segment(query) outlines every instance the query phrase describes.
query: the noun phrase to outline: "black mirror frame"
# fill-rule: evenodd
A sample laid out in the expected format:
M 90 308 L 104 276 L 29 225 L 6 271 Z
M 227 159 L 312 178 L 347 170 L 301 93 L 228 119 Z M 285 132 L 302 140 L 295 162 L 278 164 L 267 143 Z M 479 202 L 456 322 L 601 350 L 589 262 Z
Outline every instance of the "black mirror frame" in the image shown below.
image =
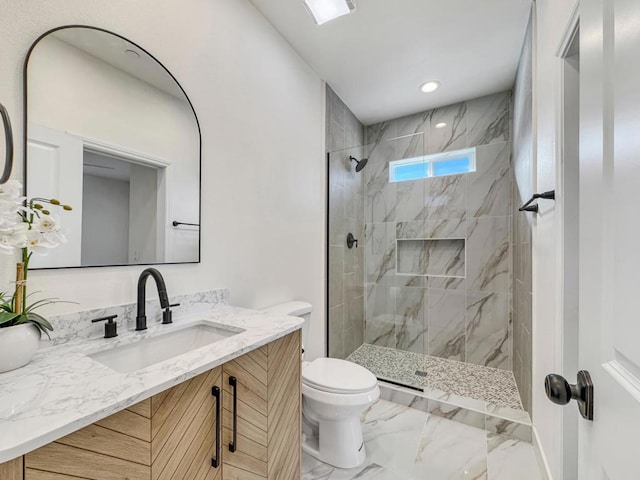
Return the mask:
M 13 159 L 14 151 L 12 127 L 8 113 L 5 107 L 0 103 L 0 116 L 2 119 L 4 129 L 5 143 L 5 161 L 3 171 L 0 180 L 0 184 L 6 183 L 9 179 L 11 175 L 13 164 Z
M 199 141 L 199 178 L 198 182 L 199 194 L 199 219 L 198 224 L 202 225 L 202 133 L 199 120 L 193 104 L 181 84 L 165 65 L 147 50 L 126 37 L 103 28 L 93 26 L 77 24 L 72 24 L 53 28 L 40 35 L 30 46 L 24 61 L 23 70 L 23 166 L 23 194 L 27 197 L 27 180 L 28 108 L 28 64 L 33 51 L 40 41 L 52 33 L 62 30 L 74 28 L 81 28 L 94 30 L 115 36 L 130 43 L 156 61 L 173 80 L 182 92 L 193 113 L 198 131 Z M 198 260 L 187 262 L 172 262 L 137 264 L 123 264 L 101 265 L 33 268 L 33 270 L 48 270 L 115 267 L 134 267 L 151 265 L 199 264 L 202 260 L 202 235 L 200 227 L 198 233 Z M 13 145 L 11 141 L 11 155 L 13 152 Z M 7 167 L 5 164 L 5 173 Z

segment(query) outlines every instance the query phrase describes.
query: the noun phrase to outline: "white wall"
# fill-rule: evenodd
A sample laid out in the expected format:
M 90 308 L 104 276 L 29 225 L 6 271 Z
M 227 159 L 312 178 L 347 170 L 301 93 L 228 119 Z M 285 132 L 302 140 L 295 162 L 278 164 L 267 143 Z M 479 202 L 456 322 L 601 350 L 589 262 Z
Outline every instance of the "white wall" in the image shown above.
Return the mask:
M 30 123 L 116 146 L 131 151 L 159 158 L 170 163 L 169 214 L 164 231 L 173 247 L 168 262 L 180 259 L 197 260 L 198 248 L 197 236 L 191 235 L 188 242 L 178 242 L 179 230 L 169 225 L 173 219 L 197 224 L 199 199 L 197 194 L 199 151 L 197 123 L 187 102 L 170 95 L 54 37 L 47 37 L 38 43 L 29 60 L 28 106 Z M 154 246 L 135 263 L 144 263 L 156 258 L 156 250 Z
M 64 24 L 85 24 L 103 27 L 128 37 L 150 51 L 176 75 L 195 106 L 203 132 L 203 174 L 202 264 L 162 266 L 170 294 L 186 293 L 208 288 L 229 287 L 233 304 L 257 308 L 299 297 L 315 304 L 308 353 L 312 358 L 322 353 L 324 344 L 325 208 L 325 173 L 323 133 L 323 83 L 308 65 L 297 56 L 289 45 L 246 0 L 184 0 L 180 2 L 72 0 L 18 2 L 14 0 L 0 0 L 0 42 L 4 49 L 0 66 L 0 99 L 12 116 L 17 140 L 22 139 L 22 66 L 28 47 L 43 31 Z M 134 301 L 138 267 L 35 272 L 30 277 L 33 290 L 45 290 L 45 294 L 79 302 L 76 306 L 58 305 L 55 312 L 69 311 Z M 0 272 L 6 289 L 14 267 L 8 257 L 1 257 Z M 17 141 L 15 178 L 21 179 L 22 145 Z
M 128 260 L 129 240 L 129 182 L 115 179 L 91 175 L 83 175 L 82 232 L 82 263 L 86 265 L 115 264 L 126 264 Z
M 562 373 L 562 315 L 559 303 L 558 280 L 561 271 L 559 235 L 561 226 L 554 202 L 540 201 L 540 213 L 535 218 L 532 236 L 533 258 L 533 329 L 532 416 L 540 444 L 554 478 L 562 479 L 562 409 L 547 399 L 544 390 L 544 377 L 550 373 Z M 561 79 L 562 61 L 557 54 L 577 0 L 536 0 L 536 30 L 534 48 L 534 124 L 536 139 L 536 192 L 556 189 L 557 183 L 561 143 L 560 133 L 561 117 Z

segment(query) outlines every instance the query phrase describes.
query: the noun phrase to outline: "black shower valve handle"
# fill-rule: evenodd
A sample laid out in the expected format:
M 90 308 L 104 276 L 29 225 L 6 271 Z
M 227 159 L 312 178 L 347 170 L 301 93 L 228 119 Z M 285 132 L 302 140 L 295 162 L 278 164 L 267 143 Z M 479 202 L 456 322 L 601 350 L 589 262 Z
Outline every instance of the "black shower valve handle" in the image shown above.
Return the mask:
M 352 233 L 348 233 L 346 241 L 347 242 L 347 246 L 350 250 L 351 249 L 355 246 L 357 249 L 358 247 L 358 240 L 354 237 Z

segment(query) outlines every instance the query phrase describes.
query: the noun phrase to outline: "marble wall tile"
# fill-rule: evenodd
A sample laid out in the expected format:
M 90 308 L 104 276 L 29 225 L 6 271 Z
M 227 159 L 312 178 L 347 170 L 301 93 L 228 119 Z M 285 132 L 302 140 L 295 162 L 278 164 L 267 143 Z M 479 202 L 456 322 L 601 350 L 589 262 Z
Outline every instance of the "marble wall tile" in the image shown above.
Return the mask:
M 332 246 L 341 246 L 344 244 L 344 240 L 346 233 L 346 220 L 343 214 L 344 190 L 342 186 L 334 185 L 329 185 L 329 226 L 329 244 Z
M 456 277 L 465 277 L 465 239 L 429 239 L 425 241 L 426 254 L 422 266 L 422 271 L 431 276 Z
M 468 288 L 477 291 L 483 291 L 511 293 L 510 261 L 510 229 L 511 217 L 484 217 L 467 220 L 467 270 Z
M 343 358 L 347 358 L 359 345 L 356 345 L 356 341 L 355 332 L 354 328 L 350 327 L 345 328 L 344 333 L 344 345 Z
M 343 304 L 344 294 L 343 296 L 344 278 L 344 247 L 336 246 L 329 246 L 329 253 L 330 260 L 329 265 L 329 306 L 332 307 Z
M 366 127 L 365 132 L 365 145 L 369 145 L 374 150 L 381 142 L 398 137 L 397 130 L 397 124 L 396 120 L 391 120 Z
M 397 137 L 401 137 L 413 135 L 425 135 L 425 132 L 429 130 L 432 111 L 426 111 L 411 115 L 410 115 L 396 119 L 396 133 Z
M 431 326 L 430 311 L 438 309 L 428 296 L 424 304 L 427 321 L 423 346 L 443 356 L 503 368 L 511 368 L 512 341 L 510 303 L 512 288 L 512 222 L 514 193 L 512 187 L 514 171 L 511 167 L 510 91 L 385 122 L 365 128 L 365 153 L 370 159 L 364 175 L 365 233 L 366 242 L 365 265 L 367 288 L 365 339 L 370 338 L 385 346 L 410 345 L 407 323 L 402 321 L 407 315 L 389 309 L 371 308 L 373 287 L 396 290 L 385 293 L 387 299 L 395 295 L 399 306 L 416 304 L 403 298 L 405 290 L 431 289 L 445 299 L 447 292 L 461 300 L 458 305 L 448 304 Z M 478 146 L 478 167 L 476 173 L 427 179 L 423 181 L 388 183 L 388 161 Z M 489 315 L 490 308 L 483 308 L 481 326 L 471 327 L 468 297 L 487 294 L 507 298 L 506 315 Z M 458 238 L 467 240 L 463 253 L 460 249 L 453 268 L 446 266 L 452 258 L 434 242 L 427 250 L 418 244 L 401 252 L 395 239 L 435 239 Z M 432 276 L 443 268 L 461 278 Z M 394 314 L 400 327 L 391 335 L 389 324 Z M 434 129 L 439 122 L 448 123 L 444 129 Z M 478 337 L 485 331 L 488 335 L 481 342 Z M 498 338 L 504 338 L 505 343 L 497 346 Z M 390 238 L 389 225 L 395 230 Z M 421 189 L 424 201 L 418 200 Z M 416 327 L 413 337 L 421 333 Z M 497 347 L 500 353 L 491 356 Z M 428 275 L 418 275 L 413 272 L 423 272 Z M 446 320 L 448 314 L 456 320 Z M 370 322 L 372 314 L 377 322 Z
M 425 238 L 467 238 L 467 222 L 463 219 L 455 218 L 451 219 L 429 220 L 425 221 Z
M 378 224 L 365 224 L 366 235 L 367 251 L 365 260 L 366 278 L 366 282 L 393 284 L 396 270 L 396 252 L 395 229 L 395 223 L 382 223 Z
M 344 309 L 342 304 L 336 307 L 330 308 L 329 313 L 328 333 L 329 337 L 329 356 L 336 358 L 347 358 L 344 354 Z
M 424 202 L 426 206 L 426 219 L 431 220 L 465 218 L 467 215 L 467 175 L 451 175 L 428 179 L 426 184 Z
M 426 139 L 425 135 L 422 133 L 401 136 L 394 140 L 396 145 L 396 156 L 395 160 L 414 158 L 420 158 L 424 156 Z
M 512 180 L 511 171 L 511 144 L 506 142 L 480 146 L 476 149 L 476 172 L 467 174 L 468 188 L 468 215 L 472 217 L 493 216 L 507 216 L 512 214 L 511 189 Z
M 480 293 L 468 292 L 467 297 L 466 328 L 466 360 L 469 362 L 491 367 L 511 370 L 511 365 L 510 294 L 492 293 Z
M 426 238 L 425 223 L 424 221 L 411 221 L 407 222 L 396 222 L 396 239 L 417 239 Z
M 393 295 L 392 288 L 385 285 L 370 284 L 366 288 L 367 295 L 366 301 L 365 334 L 364 332 L 365 343 L 392 348 L 396 348 L 395 317 L 395 299 Z
M 444 289 L 458 290 L 466 293 L 466 278 L 456 277 L 428 277 L 426 282 L 425 287 L 429 288 Z
M 428 293 L 428 336 L 427 351 L 429 355 L 461 361 L 466 361 L 465 342 L 466 308 L 466 293 L 454 290 L 444 290 L 429 288 Z
M 431 111 L 429 130 L 427 134 L 427 153 L 430 154 L 461 149 L 467 147 L 467 104 L 463 102 L 458 104 L 435 109 Z M 439 123 L 446 123 L 445 128 L 435 128 Z
M 343 149 L 345 144 L 345 131 L 342 125 L 338 124 L 335 120 L 331 120 L 329 126 L 329 150 L 331 152 Z
M 427 262 L 426 256 L 427 254 L 426 241 L 421 239 L 413 240 L 401 240 L 397 241 L 397 275 L 424 275 Z
M 425 194 L 426 180 L 416 180 L 412 181 L 400 182 L 396 183 L 396 201 L 395 222 L 410 222 L 424 219 L 427 211 L 425 200 Z
M 329 153 L 329 257 L 328 290 L 330 309 L 328 315 L 329 329 L 330 355 L 344 359 L 364 341 L 364 282 L 365 274 L 364 245 L 365 241 L 364 220 L 364 177 L 362 173 L 356 173 L 354 164 L 350 161 L 349 157 L 363 158 L 365 150 L 363 145 L 364 137 L 364 127 L 331 88 L 327 86 L 327 141 L 326 148 Z M 362 244 L 360 249 L 346 249 L 346 236 L 350 231 Z
M 402 350 L 420 353 L 426 353 L 424 349 L 425 341 L 427 334 L 427 297 L 423 288 L 401 287 L 403 288 L 395 288 L 395 311 L 396 317 L 395 322 L 396 348 Z
M 468 145 L 471 146 L 483 145 L 496 142 L 504 142 L 510 140 L 510 112 L 511 92 L 504 92 L 472 100 L 466 102 L 467 108 L 466 116 L 467 120 L 467 125 Z
M 513 249 L 513 323 L 514 334 L 513 345 L 514 373 L 524 408 L 528 410 L 531 406 L 532 374 L 531 343 L 531 322 L 532 318 L 531 303 L 532 281 L 531 224 L 533 220 L 532 215 L 522 213 L 517 210 L 520 205 L 530 198 L 534 190 L 533 139 L 533 115 L 532 28 L 530 23 L 527 30 L 517 73 L 513 99 L 513 174 L 513 226 L 514 230 Z
M 327 85 L 326 91 L 327 111 L 327 118 L 336 121 L 340 125 L 344 125 L 345 121 L 345 106 L 337 94 Z

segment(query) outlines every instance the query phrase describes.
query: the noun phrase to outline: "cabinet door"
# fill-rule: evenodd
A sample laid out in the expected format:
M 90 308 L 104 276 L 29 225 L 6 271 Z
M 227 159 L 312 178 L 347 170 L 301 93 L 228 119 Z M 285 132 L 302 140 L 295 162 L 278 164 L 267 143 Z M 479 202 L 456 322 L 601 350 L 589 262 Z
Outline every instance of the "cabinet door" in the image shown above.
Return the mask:
M 301 361 L 300 354 L 300 332 L 295 332 L 223 365 L 223 400 L 224 480 L 300 479 L 300 437 L 301 433 L 300 416 L 301 409 L 300 376 Z
M 150 435 L 151 431 L 150 410 L 150 399 L 142 402 L 86 427 L 25 455 L 25 480 L 64 479 L 68 478 L 98 480 L 151 480 L 151 454 Z
M 151 398 L 151 471 L 153 480 L 221 480 L 221 461 L 216 436 L 221 434 L 218 428 L 221 411 L 220 395 L 222 367 L 218 367 L 182 383 Z
M 0 479 L 5 480 L 23 480 L 23 457 L 20 457 L 5 463 L 0 463 Z

